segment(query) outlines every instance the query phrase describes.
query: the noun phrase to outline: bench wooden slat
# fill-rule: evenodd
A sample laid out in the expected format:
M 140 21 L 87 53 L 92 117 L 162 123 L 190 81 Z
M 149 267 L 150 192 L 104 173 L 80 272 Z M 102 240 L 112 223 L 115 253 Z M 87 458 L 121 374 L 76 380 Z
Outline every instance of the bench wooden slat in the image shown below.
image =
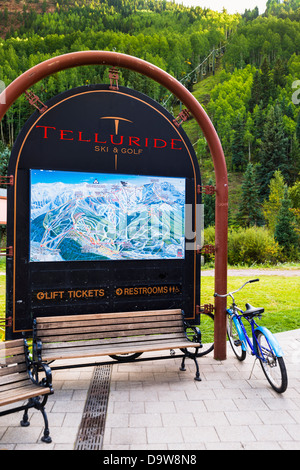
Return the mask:
M 88 339 L 95 339 L 119 337 L 126 337 L 143 336 L 146 334 L 152 335 L 155 334 L 160 334 L 162 330 L 159 328 L 152 328 L 154 329 L 142 330 L 131 330 L 129 335 L 127 330 L 120 330 L 108 333 L 106 332 L 102 332 L 86 333 L 83 331 L 80 333 L 74 335 L 72 334 L 68 335 L 60 334 L 59 330 L 56 335 L 52 336 L 46 336 L 41 338 L 43 342 L 48 342 L 71 341 L 78 341 Z M 174 327 L 166 330 L 167 331 L 176 333 L 182 331 L 182 327 Z
M 18 340 L 13 340 L 2 342 L 0 342 L 0 355 L 2 349 L 8 349 L 12 348 L 13 349 L 21 346 L 24 350 L 24 346 L 23 339 L 16 339 Z
M 14 356 L 14 357 L 18 355 L 24 357 L 24 346 L 22 347 L 13 348 L 5 349 L 6 350 L 2 349 L 0 352 L 0 363 L 4 362 L 5 363 L 6 358 L 8 358 Z
M 0 367 L 1 367 L 5 368 L 3 370 L 5 371 L 7 366 L 13 364 L 17 363 L 20 364 L 20 363 L 24 363 L 25 361 L 24 353 L 16 356 L 11 356 L 3 358 L 0 361 Z
M 83 321 L 89 320 L 111 318 L 113 319 L 119 317 L 126 317 L 124 318 L 141 316 L 144 317 L 148 316 L 157 315 L 161 316 L 168 315 L 180 314 L 182 313 L 180 309 L 171 309 L 169 310 L 161 310 L 145 311 L 125 312 L 107 313 L 99 314 L 65 315 L 62 317 L 55 316 L 43 317 L 37 317 L 36 319 L 38 323 L 45 323 L 59 321 L 65 321 L 69 322 L 76 321 L 79 319 Z
M 86 333 L 99 331 L 100 332 L 115 332 L 121 330 L 123 331 L 128 330 L 140 330 L 152 329 L 153 327 L 162 329 L 171 327 L 178 326 L 182 328 L 182 319 L 177 319 L 172 321 L 150 322 L 144 321 L 139 323 L 135 323 L 105 324 L 107 323 L 99 324 L 92 324 L 86 325 L 76 321 L 76 325 L 70 324 L 68 328 L 60 328 L 60 324 L 55 324 L 51 329 L 49 328 L 46 330 L 42 329 L 38 329 L 38 333 L 40 337 L 51 335 L 60 334 L 60 335 L 65 334 Z
M 106 341 L 101 344 L 96 345 L 88 347 L 88 345 L 75 347 L 76 350 L 89 353 L 91 351 L 98 351 L 107 350 L 111 349 L 112 350 L 116 349 L 125 348 L 124 349 L 141 347 L 142 346 L 151 348 L 153 346 L 157 347 L 158 345 L 161 349 L 165 349 L 164 345 L 167 345 L 166 349 L 168 349 L 171 344 L 178 346 L 179 344 L 187 346 L 191 346 L 191 343 L 185 338 L 181 336 L 177 338 L 166 338 L 162 341 L 158 340 L 156 336 L 151 339 L 145 339 L 145 337 L 138 337 L 135 341 L 121 342 L 116 342 Z M 64 350 L 68 353 L 68 349 L 59 346 L 56 350 L 52 349 L 52 354 L 59 350 Z M 47 354 L 51 354 L 51 350 L 47 348 Z M 69 350 L 75 350 L 75 348 L 69 348 Z
M 138 343 L 130 343 L 127 345 L 121 345 L 112 347 L 111 345 L 104 345 L 103 348 L 98 347 L 94 349 L 80 348 L 72 349 L 68 350 L 64 349 L 48 350 L 43 356 L 43 360 L 49 361 L 63 359 L 72 359 L 92 357 L 114 355 L 128 354 L 142 352 L 148 352 L 166 350 L 193 347 L 197 347 L 196 343 L 192 344 L 186 340 L 176 342 L 172 341 L 163 343 L 159 342 L 148 344 L 144 342 Z
M 0 392 L 0 406 L 4 405 L 11 404 L 17 401 L 24 401 L 32 397 L 48 394 L 50 393 L 50 389 L 47 387 L 40 387 L 28 381 L 28 383 L 26 386 L 3 392 Z
M 2 368 L 0 365 L 0 377 L 5 379 L 5 377 L 11 374 L 17 373 L 18 372 L 22 372 L 27 370 L 27 367 L 25 362 L 21 362 L 23 363 L 20 363 L 9 365 L 9 367 L 2 366 Z M 0 382 L 1 384 L 1 380 L 0 378 Z
M 148 324 L 155 323 L 159 324 L 167 322 L 171 323 L 176 322 L 180 322 L 182 325 L 182 316 L 177 314 L 178 315 L 171 315 L 167 317 L 155 316 L 146 316 L 142 317 L 142 316 L 133 317 L 99 318 L 91 320 L 83 320 L 79 319 L 75 320 L 69 322 L 65 321 L 65 317 L 63 317 L 63 321 L 58 321 L 38 323 L 37 326 L 38 331 L 42 334 L 42 331 L 45 330 L 58 328 L 62 329 L 67 328 L 67 329 L 79 327 L 84 328 L 92 326 L 94 327 L 99 326 L 107 326 L 109 325 L 126 327 L 126 325 L 139 324 L 146 322 Z
M 16 383 L 25 379 L 28 379 L 28 374 L 26 368 L 27 367 L 25 367 L 22 372 L 12 373 L 8 374 L 10 375 L 2 376 L 0 378 L 0 383 L 1 387 L 6 385 L 7 384 Z
M 186 339 L 182 332 L 177 333 L 179 334 L 173 334 L 175 333 L 168 334 L 140 336 L 130 337 L 121 337 L 101 339 L 84 340 L 75 342 L 69 341 L 57 342 L 47 343 L 43 344 L 43 350 L 47 351 L 51 349 L 73 348 L 76 347 L 94 347 L 100 346 L 104 344 L 121 344 L 132 343 L 140 341 L 150 341 L 154 339 L 163 341 L 173 339 L 175 342 L 178 338 L 179 340 Z
M 62 322 L 44 323 L 41 328 L 38 323 L 38 330 L 39 334 L 49 334 L 48 330 L 53 330 L 58 329 L 63 331 L 72 329 L 73 330 L 80 328 L 85 330 L 85 331 L 100 330 L 108 331 L 117 329 L 118 327 L 126 329 L 135 328 L 139 328 L 142 324 L 144 328 L 151 328 L 153 324 L 162 327 L 170 325 L 182 325 L 182 317 L 172 315 L 172 317 L 164 317 L 159 319 L 156 317 L 143 317 L 112 320 L 99 320 L 83 322 L 79 320 L 68 323 Z
M 20 377 L 19 378 L 19 379 L 14 381 L 10 383 L 5 384 L 1 384 L 1 393 L 6 391 L 18 388 L 18 389 L 23 387 L 27 385 L 32 383 L 28 377 L 27 373 L 26 376 Z

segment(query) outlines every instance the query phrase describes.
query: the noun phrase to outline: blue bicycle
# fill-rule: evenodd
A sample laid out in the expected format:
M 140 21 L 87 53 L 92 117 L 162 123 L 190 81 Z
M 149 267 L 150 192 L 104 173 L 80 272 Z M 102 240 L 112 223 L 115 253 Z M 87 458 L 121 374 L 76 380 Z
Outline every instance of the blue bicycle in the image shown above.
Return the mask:
M 284 363 L 282 350 L 278 342 L 272 333 L 267 328 L 257 325 L 254 319 L 256 317 L 261 318 L 264 308 L 256 308 L 247 303 L 245 312 L 238 308 L 234 299 L 233 294 L 240 291 L 246 284 L 260 281 L 258 279 L 254 279 L 246 282 L 238 289 L 232 292 L 222 295 L 215 293 L 214 296 L 223 297 L 230 296 L 233 302 L 231 306 L 227 311 L 227 335 L 232 349 L 238 360 L 243 361 L 246 357 L 247 352 L 259 359 L 263 371 L 268 381 L 274 390 L 278 393 L 283 393 L 287 388 L 288 381 L 286 368 Z M 251 325 L 252 341 L 247 332 L 244 323 L 244 319 Z

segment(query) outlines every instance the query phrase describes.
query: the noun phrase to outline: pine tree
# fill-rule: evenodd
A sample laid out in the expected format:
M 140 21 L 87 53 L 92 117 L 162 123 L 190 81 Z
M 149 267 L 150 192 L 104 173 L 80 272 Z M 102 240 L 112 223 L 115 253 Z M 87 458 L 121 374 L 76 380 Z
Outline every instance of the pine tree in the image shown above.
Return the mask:
M 293 209 L 294 208 L 299 208 L 300 210 L 300 179 L 293 185 L 293 186 L 289 188 L 289 196 L 291 200 Z M 300 177 L 300 175 L 298 176 Z
M 300 111 L 298 114 L 296 128 L 296 137 L 299 143 L 300 143 Z
M 254 110 L 255 106 L 259 105 L 262 99 L 263 92 L 261 80 L 261 73 L 258 69 L 253 76 L 253 81 L 251 89 L 251 96 L 249 102 L 249 108 L 251 112 Z
M 281 207 L 282 201 L 284 197 L 285 187 L 285 183 L 281 173 L 278 169 L 274 174 L 270 182 L 269 189 L 270 193 L 268 199 L 264 201 L 263 206 L 263 214 L 266 221 L 268 227 L 272 233 L 274 233 L 277 222 L 278 215 Z
M 241 201 L 239 207 L 239 211 L 237 215 L 237 220 L 240 224 L 248 227 L 262 224 L 262 216 L 259 199 L 259 195 L 258 188 L 256 180 L 255 168 L 252 163 L 248 163 L 244 176 L 242 186 L 242 192 Z
M 245 139 L 245 124 L 243 116 L 239 113 L 237 116 L 233 126 L 233 131 L 232 146 L 231 144 L 232 150 L 232 168 L 237 171 L 238 170 L 243 170 L 247 162 L 246 152 Z
M 253 124 L 253 133 L 254 139 L 252 147 L 252 152 L 254 160 L 257 161 L 257 158 L 260 146 L 261 140 L 263 136 L 263 129 L 265 122 L 265 112 L 262 108 L 262 103 L 259 104 L 261 105 L 256 105 L 252 114 L 254 126 Z
M 267 107 L 270 98 L 274 92 L 274 82 L 271 76 L 269 64 L 267 60 L 268 59 L 264 59 L 260 70 L 257 70 L 253 78 L 253 82 L 251 90 L 251 96 L 249 102 L 249 107 L 250 111 L 253 111 L 256 105 L 261 105 L 263 109 Z
M 288 75 L 287 71 L 285 66 L 280 58 L 278 58 L 275 64 L 273 71 L 273 78 L 274 84 L 275 86 L 279 86 L 282 88 L 284 88 L 286 84 L 286 75 Z
M 289 188 L 289 196 L 291 200 L 291 206 L 292 204 L 291 212 L 292 212 L 294 216 L 296 221 L 296 225 L 295 230 L 298 235 L 300 240 L 300 178 L 293 186 Z
M 291 207 L 291 202 L 288 195 L 288 191 L 287 186 L 285 189 L 284 198 L 282 202 L 281 208 L 279 212 L 277 223 L 275 230 L 274 238 L 284 249 L 284 254 L 286 255 L 286 259 L 292 260 L 293 259 L 298 259 L 299 249 L 299 238 L 296 232 L 295 228 L 295 224 L 294 217 L 290 209 Z
M 269 100 L 273 93 L 274 84 L 272 79 L 271 78 L 269 63 L 265 58 L 261 66 L 261 79 L 262 97 L 263 107 L 267 107 Z
M 258 182 L 260 186 L 260 195 L 263 200 L 269 195 L 269 183 L 275 171 L 280 170 L 287 182 L 289 180 L 289 176 L 291 163 L 289 160 L 289 151 L 288 144 L 289 140 L 284 131 L 284 126 L 282 114 L 278 104 L 274 106 L 271 106 L 265 122 L 262 139 L 259 152 L 259 161 L 260 165 L 258 169 Z
M 215 195 L 210 195 L 204 194 L 203 198 L 204 208 L 204 228 L 215 225 Z M 212 179 L 208 180 L 208 185 L 212 185 L 214 184 Z
M 8 161 L 10 156 L 10 152 L 8 148 L 4 145 L 4 144 L 0 139 L 0 175 L 4 175 L 3 176 L 7 175 L 7 171 Z M 1 185 L 1 187 L 5 187 L 5 185 Z

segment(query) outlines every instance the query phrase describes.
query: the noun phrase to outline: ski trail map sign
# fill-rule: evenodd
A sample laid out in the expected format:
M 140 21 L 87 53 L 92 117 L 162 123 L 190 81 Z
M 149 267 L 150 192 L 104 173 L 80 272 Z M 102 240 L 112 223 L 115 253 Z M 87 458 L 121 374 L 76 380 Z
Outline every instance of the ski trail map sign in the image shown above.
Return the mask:
M 200 257 L 197 253 L 196 225 L 201 196 L 197 190 L 201 184 L 198 162 L 192 146 L 184 131 L 164 108 L 145 95 L 124 87 L 112 91 L 108 85 L 95 85 L 69 90 L 49 100 L 46 111 L 42 114 L 35 112 L 24 126 L 13 148 L 9 163 L 8 174 L 14 176 L 14 185 L 8 188 L 7 244 L 13 247 L 13 255 L 7 259 L 7 318 L 12 318 L 11 326 L 6 329 L 6 338 L 10 339 L 31 330 L 33 317 L 158 309 L 181 308 L 189 321 L 199 324 L 200 286 Z

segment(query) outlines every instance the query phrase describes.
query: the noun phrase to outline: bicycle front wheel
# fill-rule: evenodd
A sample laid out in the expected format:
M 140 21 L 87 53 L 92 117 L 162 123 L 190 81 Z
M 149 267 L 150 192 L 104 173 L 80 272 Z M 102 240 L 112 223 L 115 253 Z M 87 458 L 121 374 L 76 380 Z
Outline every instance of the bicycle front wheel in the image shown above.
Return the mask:
M 229 342 L 234 353 L 239 361 L 244 361 L 246 357 L 246 351 L 242 349 L 242 343 L 240 339 L 234 322 L 232 319 L 231 315 L 227 314 L 227 336 L 229 340 Z
M 286 367 L 284 361 L 282 357 L 277 357 L 274 352 L 269 342 L 263 332 L 255 330 L 256 339 L 259 345 L 258 350 L 259 356 L 259 360 L 264 373 L 268 381 L 274 390 L 278 393 L 282 393 L 286 391 L 288 382 L 287 375 Z

